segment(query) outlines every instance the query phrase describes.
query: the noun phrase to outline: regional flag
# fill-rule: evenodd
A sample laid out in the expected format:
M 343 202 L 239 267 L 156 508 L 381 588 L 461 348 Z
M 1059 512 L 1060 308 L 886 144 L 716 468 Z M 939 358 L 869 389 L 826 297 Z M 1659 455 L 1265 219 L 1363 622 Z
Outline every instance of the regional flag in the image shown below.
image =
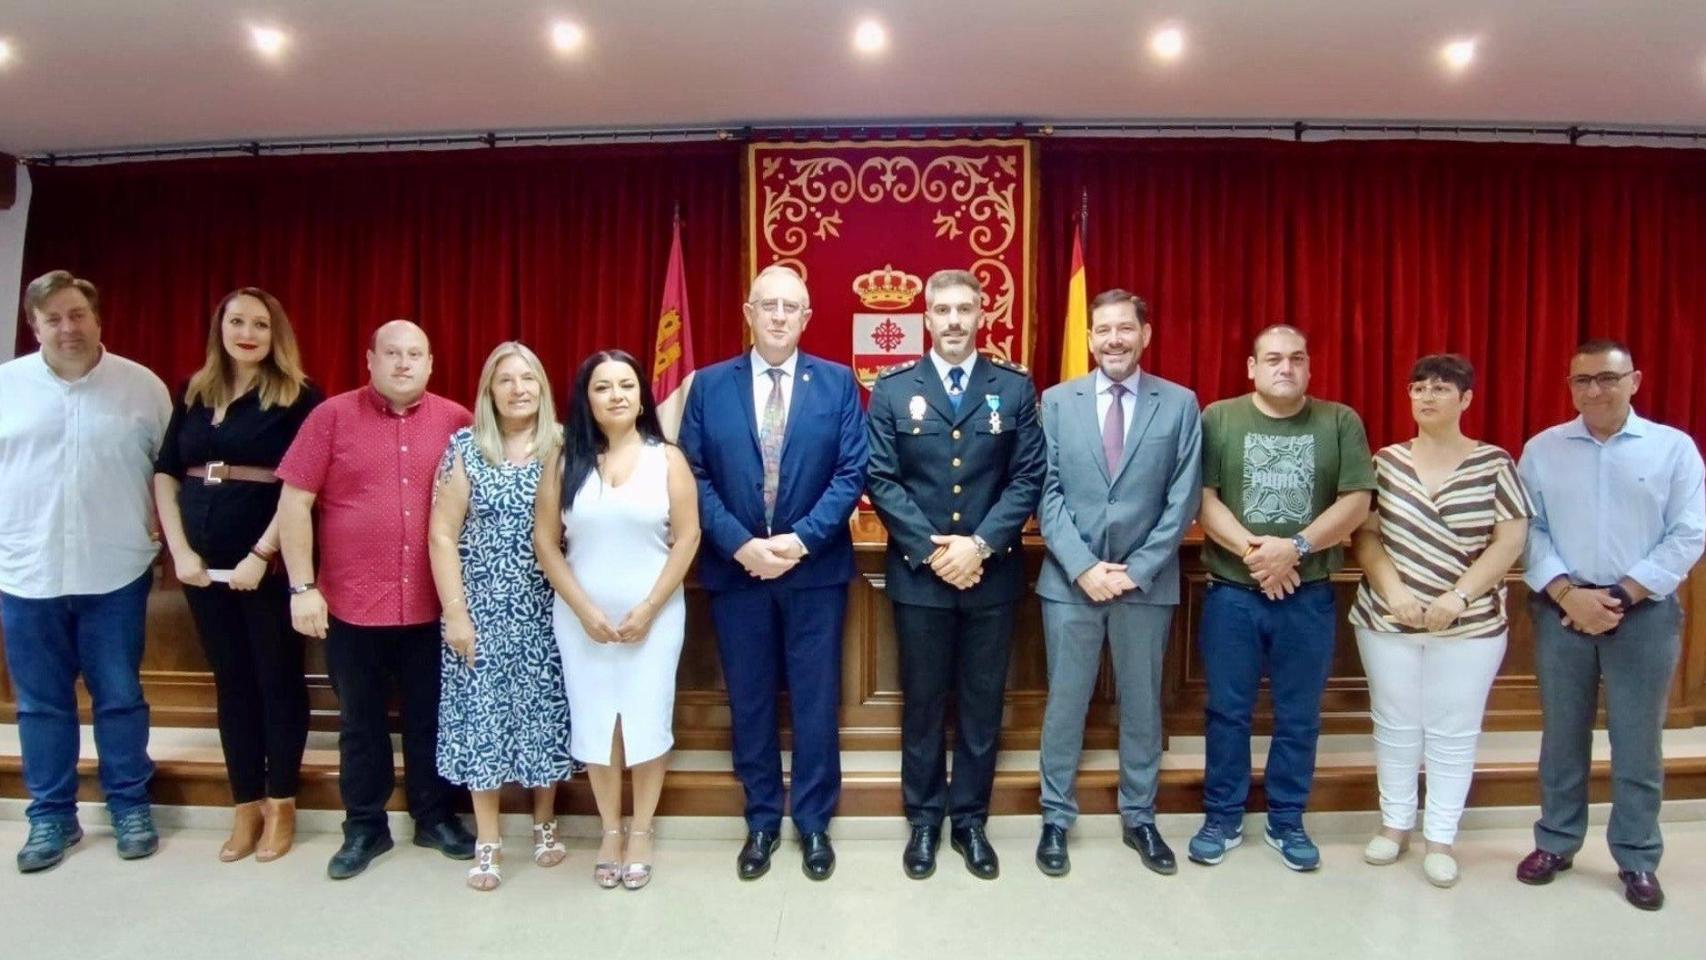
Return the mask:
M 651 388 L 666 438 L 672 442 L 676 439 L 686 398 L 695 369 L 691 337 L 687 290 L 685 282 L 680 219 L 676 217 L 673 227 L 673 235 L 662 298 L 662 306 L 655 339 Z

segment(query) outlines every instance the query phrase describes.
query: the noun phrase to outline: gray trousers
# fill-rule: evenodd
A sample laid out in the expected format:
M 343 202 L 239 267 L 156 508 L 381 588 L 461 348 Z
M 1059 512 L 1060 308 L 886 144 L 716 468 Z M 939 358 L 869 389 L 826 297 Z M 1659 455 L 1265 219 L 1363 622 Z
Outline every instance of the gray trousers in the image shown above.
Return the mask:
M 1120 774 L 1118 804 L 1122 820 L 1127 826 L 1154 822 L 1154 808 L 1163 742 L 1160 696 L 1162 667 L 1174 606 L 1118 603 L 1098 604 L 1042 600 L 1049 692 L 1042 730 L 1040 766 L 1043 823 L 1070 829 L 1078 815 L 1075 786 L 1081 755 L 1086 714 L 1098 673 L 1104 639 L 1109 643 L 1115 676 L 1119 715 Z
M 1561 856 L 1573 856 L 1584 844 L 1587 824 L 1592 733 L 1600 684 L 1603 679 L 1612 769 L 1612 808 L 1606 840 L 1620 870 L 1656 871 L 1663 847 L 1658 821 L 1663 789 L 1662 729 L 1672 678 L 1681 650 L 1681 610 L 1674 597 L 1636 608 L 1609 634 L 1594 638 L 1562 626 L 1558 609 L 1544 599 L 1530 598 L 1530 611 L 1536 631 L 1536 666 L 1543 712 L 1543 729 L 1539 768 L 1542 793 L 1542 813 L 1534 828 L 1536 847 Z

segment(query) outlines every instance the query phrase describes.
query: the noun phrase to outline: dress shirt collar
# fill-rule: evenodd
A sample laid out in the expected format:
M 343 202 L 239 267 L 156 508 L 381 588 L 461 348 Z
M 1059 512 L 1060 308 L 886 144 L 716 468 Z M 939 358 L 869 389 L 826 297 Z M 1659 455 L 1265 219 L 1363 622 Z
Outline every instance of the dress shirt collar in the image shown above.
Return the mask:
M 418 410 L 428 394 L 424 393 L 413 403 L 400 412 L 393 409 L 390 401 L 381 394 L 369 383 L 362 394 L 368 402 L 378 409 L 382 414 L 404 417 L 410 416 Z
M 767 376 L 767 372 L 773 366 L 760 355 L 755 347 L 750 352 L 750 357 L 755 379 L 762 379 Z M 783 363 L 774 366 L 783 370 L 787 378 L 790 382 L 794 377 L 800 354 L 796 348 Z
M 1649 421 L 1641 417 L 1632 408 L 1622 428 L 1607 441 L 1613 440 L 1620 436 L 1643 437 L 1648 434 Z M 1566 435 L 1573 439 L 1582 439 L 1599 442 L 1587 427 L 1583 416 L 1579 416 L 1567 424 Z
M 972 371 L 979 355 L 974 351 L 964 360 L 957 364 L 951 364 L 943 358 L 932 348 L 928 354 L 941 382 L 948 387 L 950 371 L 957 367 L 965 372 L 961 383 L 962 390 L 967 388 L 970 384 Z
M 1098 395 L 1107 393 L 1115 383 L 1098 367 L 1095 371 L 1094 392 Z M 1135 397 L 1138 392 L 1139 383 L 1142 369 L 1138 368 L 1127 378 L 1119 382 L 1125 387 L 1129 394 Z

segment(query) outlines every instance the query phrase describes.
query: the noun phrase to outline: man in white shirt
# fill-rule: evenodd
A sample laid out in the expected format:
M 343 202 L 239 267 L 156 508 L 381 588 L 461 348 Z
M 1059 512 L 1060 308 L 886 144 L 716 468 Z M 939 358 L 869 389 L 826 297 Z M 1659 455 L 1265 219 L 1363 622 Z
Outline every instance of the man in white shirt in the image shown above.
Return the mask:
M 122 858 L 149 857 L 159 847 L 146 789 L 153 770 L 147 751 L 149 715 L 139 678 L 151 568 L 158 544 L 150 490 L 152 467 L 170 417 L 171 403 L 165 385 L 145 367 L 103 350 L 99 301 L 95 285 L 60 269 L 37 278 L 26 290 L 25 305 L 41 350 L 0 365 L 0 613 L 7 665 L 16 694 L 31 834 L 16 858 L 21 873 L 54 867 L 83 835 L 76 817 L 77 765 L 80 745 L 75 682 L 80 674 L 92 697 L 99 772 Z

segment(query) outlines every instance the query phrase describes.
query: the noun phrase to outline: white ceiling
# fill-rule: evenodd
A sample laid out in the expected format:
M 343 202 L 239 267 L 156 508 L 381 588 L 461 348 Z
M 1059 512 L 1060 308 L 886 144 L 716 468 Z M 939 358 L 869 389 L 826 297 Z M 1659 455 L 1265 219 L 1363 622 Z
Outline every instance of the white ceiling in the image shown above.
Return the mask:
M 1152 3 L 1111 0 L 858 0 L 852 5 L 824 0 L 10 0 L 0 8 L 0 33 L 14 51 L 0 71 L 0 150 L 22 153 L 90 147 L 300 137 L 573 127 L 657 126 L 829 120 L 1234 118 L 1433 119 L 1706 126 L 1706 2 L 1695 0 L 1197 0 Z M 281 63 L 265 64 L 247 45 L 246 24 L 271 22 L 289 30 L 294 42 Z M 849 39 L 859 16 L 884 18 L 892 38 L 887 55 L 867 61 L 852 53 Z M 1167 21 L 1187 30 L 1187 54 L 1175 65 L 1161 66 L 1147 54 L 1146 34 Z M 581 55 L 564 60 L 551 51 L 546 32 L 556 16 L 580 21 L 589 37 Z M 1463 76 L 1448 75 L 1438 48 L 1459 36 L 1479 38 L 1479 57 Z

